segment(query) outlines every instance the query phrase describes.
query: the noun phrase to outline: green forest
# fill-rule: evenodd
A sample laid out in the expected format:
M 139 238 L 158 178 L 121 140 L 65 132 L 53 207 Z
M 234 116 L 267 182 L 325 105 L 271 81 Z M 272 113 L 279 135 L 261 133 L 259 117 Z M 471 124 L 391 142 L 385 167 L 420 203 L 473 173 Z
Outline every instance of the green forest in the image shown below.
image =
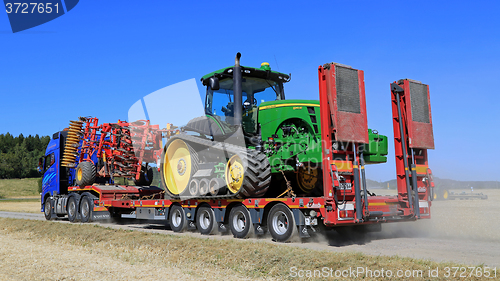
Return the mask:
M 0 179 L 18 178 L 39 177 L 39 173 L 37 172 L 38 160 L 40 157 L 44 155 L 45 149 L 50 140 L 50 136 L 44 136 L 40 137 L 38 134 L 34 136 L 30 135 L 26 137 L 22 134 L 14 138 L 9 132 L 5 134 L 0 134 Z

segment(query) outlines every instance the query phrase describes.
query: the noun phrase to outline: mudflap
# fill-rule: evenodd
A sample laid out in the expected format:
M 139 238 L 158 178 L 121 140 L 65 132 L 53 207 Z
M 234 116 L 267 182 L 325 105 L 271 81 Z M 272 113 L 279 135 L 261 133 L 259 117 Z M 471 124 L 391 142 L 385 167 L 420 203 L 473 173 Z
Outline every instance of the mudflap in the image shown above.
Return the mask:
M 98 202 L 98 198 L 94 197 L 93 197 L 91 203 L 92 201 L 92 209 L 93 207 L 92 214 L 92 221 L 103 220 L 107 220 L 111 219 L 111 214 L 107 208 L 103 206 L 99 206 Z
M 93 211 L 92 217 L 92 221 L 101 220 L 107 220 L 111 219 L 111 215 L 109 211 Z

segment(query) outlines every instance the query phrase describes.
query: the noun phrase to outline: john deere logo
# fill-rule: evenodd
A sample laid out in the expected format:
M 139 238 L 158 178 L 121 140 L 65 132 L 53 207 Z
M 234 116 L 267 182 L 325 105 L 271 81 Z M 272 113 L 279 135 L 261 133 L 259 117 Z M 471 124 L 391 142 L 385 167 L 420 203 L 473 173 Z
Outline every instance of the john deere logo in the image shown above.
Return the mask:
M 10 22 L 11 28 L 14 33 L 28 29 L 45 23 L 55 19 L 63 15 L 71 10 L 78 4 L 79 0 L 59 0 L 37 1 L 29 0 L 31 1 L 13 0 L 4 0 L 5 8 Z

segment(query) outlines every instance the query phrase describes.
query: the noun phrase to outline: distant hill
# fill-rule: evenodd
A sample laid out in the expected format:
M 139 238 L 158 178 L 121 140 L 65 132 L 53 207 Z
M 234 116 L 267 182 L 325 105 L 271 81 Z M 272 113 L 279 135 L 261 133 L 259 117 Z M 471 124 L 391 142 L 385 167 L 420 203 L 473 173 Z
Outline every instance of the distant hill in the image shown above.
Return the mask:
M 496 188 L 500 189 L 500 181 L 462 181 L 447 179 L 443 179 L 434 177 L 435 187 L 442 187 L 448 189 L 470 189 L 471 185 L 475 189 L 496 189 Z M 389 183 L 389 189 L 396 189 L 396 181 L 395 179 L 383 182 L 379 182 L 367 179 L 367 186 L 370 188 L 387 188 Z

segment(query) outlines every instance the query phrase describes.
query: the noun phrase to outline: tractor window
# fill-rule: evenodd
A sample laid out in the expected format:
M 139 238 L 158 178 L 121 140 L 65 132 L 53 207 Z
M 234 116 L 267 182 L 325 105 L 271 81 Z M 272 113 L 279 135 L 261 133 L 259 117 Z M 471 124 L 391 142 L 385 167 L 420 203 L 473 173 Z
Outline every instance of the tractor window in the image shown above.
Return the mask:
M 282 84 L 269 80 L 250 77 L 243 77 L 242 90 L 243 114 L 244 114 L 253 108 L 258 107 L 262 102 L 278 100 L 284 99 L 283 88 Z M 234 117 L 234 106 L 233 79 L 226 79 L 221 81 L 220 82 L 220 89 L 216 91 L 211 90 L 210 87 L 207 87 L 206 107 L 206 113 L 212 115 L 219 116 L 221 120 L 225 120 L 225 117 Z

